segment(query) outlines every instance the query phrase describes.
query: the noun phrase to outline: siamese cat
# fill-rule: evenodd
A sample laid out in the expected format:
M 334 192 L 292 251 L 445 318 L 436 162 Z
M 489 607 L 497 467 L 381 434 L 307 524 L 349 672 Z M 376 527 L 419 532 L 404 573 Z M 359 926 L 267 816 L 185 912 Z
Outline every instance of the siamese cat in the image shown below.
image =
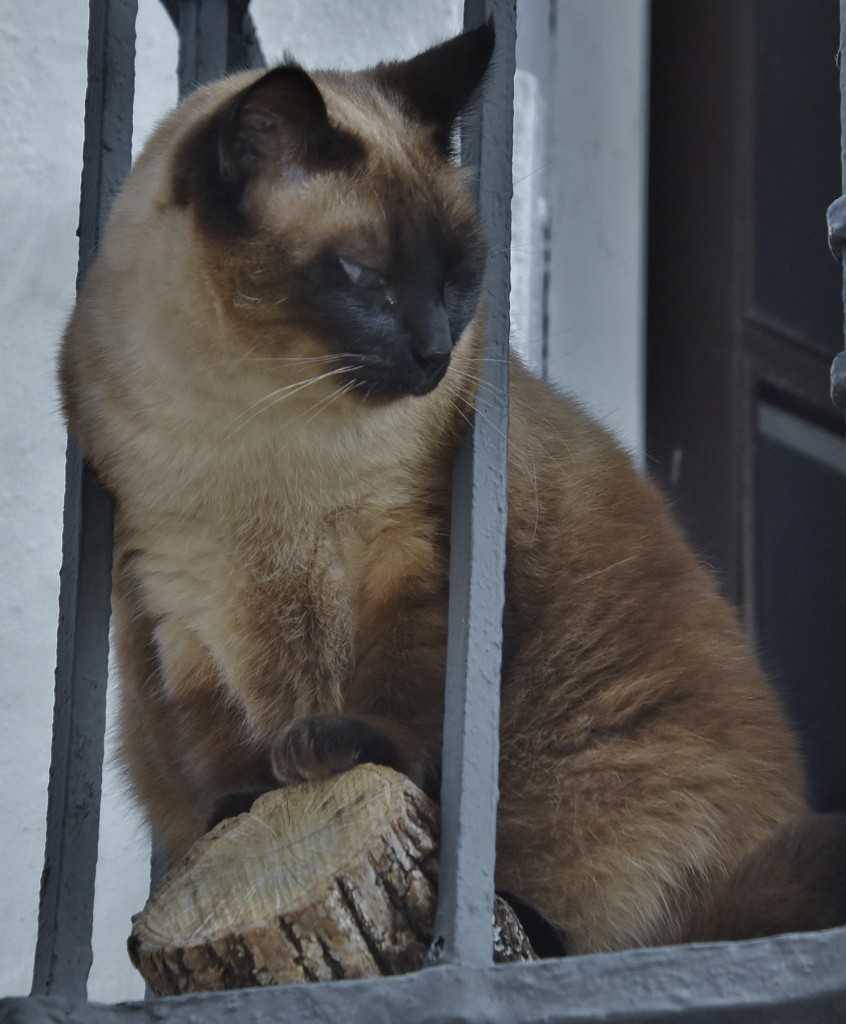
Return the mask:
M 161 125 L 137 161 L 119 197 L 64 338 L 60 378 L 69 424 L 117 505 L 112 607 L 122 689 L 122 749 L 134 789 L 170 859 L 180 858 L 231 796 L 343 772 L 361 761 L 391 765 L 436 796 L 439 783 L 447 625 L 451 466 L 480 385 L 485 315 L 480 300 L 487 253 L 467 179 L 451 152 L 456 121 L 482 82 L 494 46 L 493 29 L 483 25 L 412 58 L 355 73 L 307 72 L 295 64 L 232 76 L 194 93 Z M 677 531 L 660 496 L 598 424 L 513 360 L 497 884 L 542 914 L 570 953 L 822 927 L 842 920 L 844 890 L 829 891 L 845 847 L 834 821 L 807 813 L 796 740 L 732 613 Z

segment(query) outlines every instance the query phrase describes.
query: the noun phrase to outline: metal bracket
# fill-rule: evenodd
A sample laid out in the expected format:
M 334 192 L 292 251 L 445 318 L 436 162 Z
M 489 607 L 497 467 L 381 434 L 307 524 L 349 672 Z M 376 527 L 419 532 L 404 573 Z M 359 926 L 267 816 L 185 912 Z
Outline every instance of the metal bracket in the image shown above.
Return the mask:
M 842 195 L 829 206 L 827 212 L 828 238 L 829 248 L 838 262 L 843 263 L 843 256 L 846 249 L 846 195 Z M 846 352 L 839 352 L 831 364 L 831 398 L 834 405 L 846 414 Z
M 833 361 L 831 368 L 831 398 L 834 405 L 843 412 L 846 413 L 846 352 L 839 352 Z
M 843 263 L 843 253 L 846 246 L 846 196 L 841 196 L 829 205 L 827 212 L 828 238 L 829 247 L 833 255 L 839 262 Z

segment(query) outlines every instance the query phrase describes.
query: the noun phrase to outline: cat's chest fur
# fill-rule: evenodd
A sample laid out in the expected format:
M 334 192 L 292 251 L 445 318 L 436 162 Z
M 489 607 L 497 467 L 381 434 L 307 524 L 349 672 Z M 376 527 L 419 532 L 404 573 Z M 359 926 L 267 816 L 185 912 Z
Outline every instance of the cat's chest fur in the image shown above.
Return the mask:
M 163 677 L 174 697 L 207 690 L 211 673 L 216 684 L 240 702 L 252 727 L 262 731 L 289 717 L 319 711 L 337 711 L 343 706 L 344 688 L 354 669 L 357 651 L 376 609 L 393 596 L 394 588 L 429 574 L 435 561 L 433 524 L 412 502 L 373 502 L 360 495 L 353 504 L 312 500 L 300 488 L 294 496 L 281 478 L 272 497 L 245 494 L 242 503 L 222 509 L 199 510 L 189 519 L 158 516 L 144 524 L 132 523 L 126 532 L 132 575 L 136 578 L 145 613 L 155 622 L 154 639 Z

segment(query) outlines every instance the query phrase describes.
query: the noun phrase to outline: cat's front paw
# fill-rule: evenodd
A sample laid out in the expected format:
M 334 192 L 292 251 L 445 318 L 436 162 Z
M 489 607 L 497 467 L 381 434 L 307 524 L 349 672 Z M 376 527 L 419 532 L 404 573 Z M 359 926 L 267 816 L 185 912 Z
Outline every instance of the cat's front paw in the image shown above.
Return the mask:
M 406 772 L 405 762 L 392 740 L 376 726 L 364 720 L 339 714 L 315 714 L 295 720 L 281 730 L 274 739 L 271 751 L 271 762 L 274 775 L 283 786 L 318 779 L 343 772 L 359 764 L 366 763 L 385 765 Z

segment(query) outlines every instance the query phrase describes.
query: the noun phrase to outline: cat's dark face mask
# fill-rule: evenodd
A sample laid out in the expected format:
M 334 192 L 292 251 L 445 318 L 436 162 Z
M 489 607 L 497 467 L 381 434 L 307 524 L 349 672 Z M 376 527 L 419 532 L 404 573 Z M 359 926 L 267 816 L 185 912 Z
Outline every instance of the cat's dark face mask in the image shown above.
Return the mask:
M 359 397 L 423 395 L 434 389 L 447 373 L 453 348 L 477 311 L 484 272 L 486 245 L 464 182 L 451 159 L 456 121 L 480 83 L 493 51 L 493 28 L 486 24 L 404 62 L 384 64 L 359 75 L 363 91 L 388 100 L 402 115 L 421 158 L 393 166 L 365 131 L 331 118 L 318 83 L 298 66 L 279 67 L 263 75 L 220 111 L 184 146 L 175 166 L 174 191 L 178 204 L 193 206 L 202 229 L 225 247 L 238 278 L 232 288 L 258 302 L 252 313 L 265 324 L 263 347 L 274 352 L 264 306 L 278 310 L 277 353 L 291 359 L 298 336 L 316 340 L 327 354 L 336 356 Z M 309 190 L 325 189 L 334 181 L 336 204 L 324 202 L 306 227 L 276 229 L 262 206 L 274 192 L 301 200 Z M 360 225 L 349 211 L 361 208 Z
M 484 266 L 484 251 L 480 236 L 456 237 L 451 225 L 444 225 L 432 216 L 418 222 L 414 216 L 394 217 L 387 258 L 365 262 L 335 246 L 320 254 L 307 269 L 307 285 L 311 298 L 308 316 L 315 328 L 351 359 L 350 377 L 360 382 L 366 396 L 424 395 L 438 385 L 449 367 L 452 350 L 475 314 L 479 302 Z M 376 262 L 380 270 L 367 263 Z

